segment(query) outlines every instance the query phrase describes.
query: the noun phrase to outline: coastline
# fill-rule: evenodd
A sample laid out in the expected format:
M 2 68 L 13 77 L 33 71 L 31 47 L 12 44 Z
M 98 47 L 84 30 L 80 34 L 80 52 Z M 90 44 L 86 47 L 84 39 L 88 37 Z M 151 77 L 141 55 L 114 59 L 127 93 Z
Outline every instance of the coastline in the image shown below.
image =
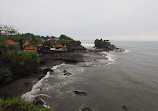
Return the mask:
M 32 74 L 28 74 L 28 76 L 22 77 L 19 78 L 4 86 L 0 88 L 0 97 L 6 98 L 11 97 L 9 98 L 15 97 L 19 97 L 24 94 L 30 91 L 32 91 L 31 90 L 33 86 L 34 85 L 46 75 L 48 71 L 51 71 L 51 68 L 57 65 L 59 65 L 63 63 L 74 64 L 81 62 L 86 62 L 86 57 L 84 57 L 84 54 L 93 52 L 96 53 L 105 51 L 108 52 L 111 50 L 106 50 L 102 48 L 101 49 L 95 48 L 97 49 L 78 50 L 77 50 L 73 52 L 58 52 L 54 53 L 50 52 L 40 53 L 39 57 L 40 57 L 39 63 L 37 67 L 38 67 L 38 69 L 37 73 Z M 118 49 L 114 49 L 112 50 L 116 50 Z
M 78 51 L 72 52 L 68 52 L 50 53 L 44 53 L 40 54 L 40 59 L 38 67 L 38 71 L 39 73 L 25 77 L 22 77 L 16 80 L 11 83 L 0 89 L 0 95 L 4 98 L 21 97 L 23 100 L 32 102 L 36 101 L 40 104 L 39 106 L 52 109 L 45 103 L 41 97 L 42 96 L 48 96 L 46 95 L 35 95 L 37 96 L 32 95 L 34 90 L 40 83 L 42 81 L 48 76 L 50 72 L 54 72 L 54 67 L 60 65 L 64 63 L 67 64 L 76 64 L 82 62 L 87 62 L 89 59 L 91 62 L 91 59 L 96 59 L 96 57 L 90 59 L 88 55 L 95 54 L 95 53 L 100 56 L 100 55 L 101 53 L 101 58 L 99 57 L 98 59 L 110 59 L 106 56 L 108 56 L 108 54 L 104 53 L 104 57 L 103 57 L 101 52 L 105 52 L 104 51 L 108 53 L 108 52 L 102 49 L 93 49 L 95 50 Z M 77 94 L 84 93 L 87 95 L 85 92 L 77 92 Z M 83 64 L 83 67 L 91 67 L 86 65 L 84 66 Z M 77 89 L 76 91 L 78 91 Z M 29 94 L 30 96 L 28 96 Z M 75 94 L 75 91 L 74 92 Z M 31 97 L 31 100 L 30 98 Z
M 51 68 L 57 65 L 59 65 L 65 62 L 66 63 L 74 64 L 79 62 L 83 61 L 83 54 L 87 52 L 85 51 L 75 51 L 77 52 L 72 52 L 56 53 L 46 53 L 40 54 L 39 70 L 38 73 L 24 77 L 21 77 L 3 87 L 0 88 L 0 97 L 6 98 L 19 97 L 24 94 L 30 91 L 31 91 L 32 87 L 41 79 L 46 75 L 48 70 L 51 70 Z

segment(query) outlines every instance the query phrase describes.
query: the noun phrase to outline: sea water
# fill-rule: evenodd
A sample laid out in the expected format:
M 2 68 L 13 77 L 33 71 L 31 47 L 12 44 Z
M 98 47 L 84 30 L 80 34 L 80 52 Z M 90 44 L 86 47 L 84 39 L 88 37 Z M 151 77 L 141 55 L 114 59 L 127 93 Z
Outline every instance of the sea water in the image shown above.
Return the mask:
M 126 49 L 124 52 L 108 52 L 90 53 L 85 55 L 86 62 L 82 62 L 77 64 L 64 64 L 53 67 L 54 73 L 49 72 L 45 77 L 34 86 L 31 92 L 26 93 L 23 97 L 29 99 L 39 96 L 45 101 L 45 104 L 56 111 L 79 111 L 83 106 L 88 107 L 94 111 L 122 111 L 126 110 L 133 111 L 158 111 L 158 42 L 131 42 L 123 41 L 121 42 L 115 41 L 111 43 L 113 43 L 117 46 Z M 92 41 L 86 41 L 83 45 L 88 48 L 93 48 L 94 45 Z M 87 93 L 87 96 L 82 96 L 74 94 L 74 90 L 81 91 Z M 68 76 L 63 73 L 64 69 L 72 74 Z

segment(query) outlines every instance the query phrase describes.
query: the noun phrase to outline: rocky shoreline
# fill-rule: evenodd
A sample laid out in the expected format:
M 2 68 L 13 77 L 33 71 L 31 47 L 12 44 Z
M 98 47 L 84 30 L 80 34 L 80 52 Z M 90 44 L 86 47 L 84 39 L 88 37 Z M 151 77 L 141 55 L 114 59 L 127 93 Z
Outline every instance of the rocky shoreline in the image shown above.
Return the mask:
M 20 77 L 22 78 L 16 80 L 9 84 L 4 87 L 0 88 L 0 96 L 4 98 L 6 98 L 11 97 L 9 98 L 15 97 L 19 97 L 28 92 L 31 91 L 31 90 L 33 86 L 34 85 L 46 75 L 48 71 L 53 72 L 53 70 L 51 68 L 54 66 L 59 65 L 63 63 L 71 64 L 75 64 L 81 62 L 85 62 L 86 57 L 84 57 L 84 54 L 94 52 L 99 52 L 106 51 L 103 49 L 96 49 L 92 50 L 80 51 L 72 52 L 68 52 L 50 53 L 44 53 L 40 54 L 40 59 L 38 69 L 38 73 L 24 77 Z M 87 93 L 79 91 L 74 91 L 74 94 L 82 96 L 87 96 Z M 65 72 L 65 75 L 67 75 L 70 73 Z M 38 102 L 40 102 L 39 100 Z M 89 111 L 91 111 L 90 109 Z
M 85 51 L 79 51 L 75 52 L 71 52 L 55 53 L 46 53 L 40 54 L 40 60 L 38 68 L 40 70 L 35 74 L 34 74 L 24 77 L 22 77 L 10 83 L 5 86 L 0 88 L 0 97 L 6 98 L 11 97 L 18 97 L 25 93 L 30 91 L 32 88 L 34 84 L 35 84 L 41 79 L 45 76 L 48 71 L 51 71 L 51 68 L 54 66 L 59 65 L 63 63 L 72 63 L 74 64 L 83 61 L 83 54 L 87 52 Z
M 93 49 L 78 51 L 70 52 L 66 52 L 50 53 L 51 52 L 45 53 L 41 53 L 40 55 L 40 59 L 37 73 L 31 74 L 32 75 L 28 74 L 30 76 L 22 77 L 10 83 L 5 86 L 0 88 L 0 97 L 6 98 L 11 97 L 18 97 L 25 93 L 30 91 L 32 88 L 34 84 L 35 84 L 41 79 L 45 76 L 48 71 L 51 71 L 51 68 L 54 66 L 59 65 L 63 63 L 74 64 L 81 62 L 84 62 L 85 60 L 84 54 L 92 52 L 97 52 L 108 51 L 102 48 L 100 49 L 98 49 L 97 48 L 92 50 Z M 123 51 L 123 49 L 117 48 L 112 50 L 119 51 Z

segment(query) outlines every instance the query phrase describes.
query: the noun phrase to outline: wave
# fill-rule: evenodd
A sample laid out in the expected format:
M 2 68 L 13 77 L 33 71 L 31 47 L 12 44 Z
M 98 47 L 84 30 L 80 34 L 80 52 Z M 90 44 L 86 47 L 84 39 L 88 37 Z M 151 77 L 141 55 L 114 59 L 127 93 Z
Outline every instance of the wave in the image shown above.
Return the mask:
M 83 45 L 84 47 L 90 49 L 94 49 L 92 48 L 96 45 L 89 43 L 82 43 L 82 47 Z
M 125 49 L 126 50 L 122 53 L 127 53 L 131 52 L 131 50 Z
M 115 55 L 109 52 L 100 52 L 105 55 L 106 55 L 106 56 L 108 60 L 108 61 L 107 65 L 112 64 L 114 63 L 116 59 L 117 59 Z
M 57 65 L 50 69 L 54 70 L 64 65 L 65 65 L 65 63 L 61 63 L 63 64 Z
M 46 77 L 44 77 L 40 80 L 34 85 L 33 86 L 31 91 L 26 93 L 22 95 L 22 98 L 27 101 L 31 101 L 32 103 L 33 99 L 34 101 L 36 97 L 42 96 L 46 97 L 51 98 L 49 95 L 43 94 L 36 94 L 39 93 L 41 90 L 41 86 L 42 86 L 44 81 L 48 78 L 51 77 L 49 70 L 46 75 L 44 76 Z M 57 65 L 52 68 L 54 70 L 66 64 L 64 62 L 63 64 Z M 45 103 L 43 106 L 47 106 L 48 107 Z
M 33 86 L 31 91 L 26 93 L 23 95 L 22 96 L 23 99 L 27 101 L 33 101 L 36 97 L 41 96 L 50 97 L 51 99 L 51 97 L 45 94 L 36 94 L 40 91 L 40 87 L 41 87 L 43 83 L 46 78 L 50 77 L 50 72 L 47 72 L 46 76 L 44 77 L 34 85 Z

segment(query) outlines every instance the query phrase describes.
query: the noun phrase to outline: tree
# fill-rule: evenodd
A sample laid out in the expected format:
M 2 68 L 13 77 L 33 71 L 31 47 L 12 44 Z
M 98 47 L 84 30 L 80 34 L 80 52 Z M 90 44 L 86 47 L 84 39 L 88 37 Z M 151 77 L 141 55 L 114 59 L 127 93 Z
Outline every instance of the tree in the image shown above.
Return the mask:
M 95 43 L 95 47 L 100 48 L 107 48 L 108 46 L 109 45 L 110 45 L 109 39 L 108 41 L 106 40 L 99 39 L 101 40 L 97 39 L 96 39 L 94 43 Z
M 10 36 L 18 34 L 17 33 L 17 28 L 16 30 L 13 26 L 1 25 L 0 26 L 0 34 L 3 35 L 8 35 L 6 36 L 10 35 Z
M 0 37 L 2 34 L 2 25 L 0 23 Z
M 73 40 L 73 39 L 67 36 L 62 34 L 59 38 L 60 39 Z
M 49 41 L 45 41 L 44 44 L 44 46 L 46 46 L 50 47 L 51 46 L 51 42 Z

